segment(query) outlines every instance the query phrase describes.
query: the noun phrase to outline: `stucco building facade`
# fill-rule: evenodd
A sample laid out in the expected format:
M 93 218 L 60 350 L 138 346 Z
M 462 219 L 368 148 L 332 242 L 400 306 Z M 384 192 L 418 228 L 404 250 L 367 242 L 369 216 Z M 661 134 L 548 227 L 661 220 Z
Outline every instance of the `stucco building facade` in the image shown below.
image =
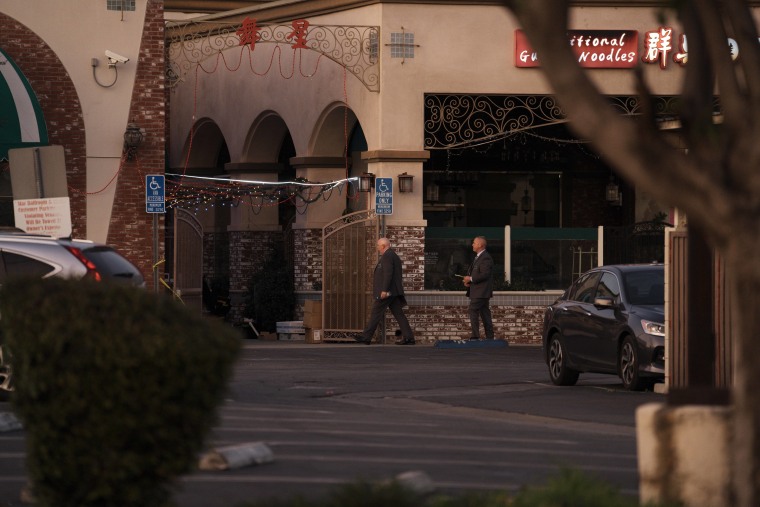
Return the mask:
M 224 286 L 232 301 L 231 322 L 241 322 L 250 279 L 280 243 L 285 244 L 299 302 L 320 297 L 325 275 L 323 228 L 346 214 L 376 208 L 376 194 L 359 192 L 357 178 L 366 172 L 394 182 L 392 213 L 382 216 L 382 228 L 404 261 L 410 318 L 421 339 L 457 338 L 466 334 L 466 300 L 454 277 L 469 263 L 469 242 L 476 233 L 486 235 L 499 268 L 517 291 L 499 292 L 493 302 L 498 335 L 525 343 L 538 343 L 542 309 L 585 263 L 602 263 L 598 227 L 627 227 L 640 222 L 674 222 L 673 214 L 621 179 L 581 140 L 574 137 L 539 68 L 540 63 L 511 14 L 499 2 L 339 0 L 246 2 L 155 0 L 49 3 L 30 0 L 5 2 L 1 9 L 0 48 L 14 63 L 35 93 L 47 127 L 47 143 L 65 146 L 73 235 L 115 244 L 148 275 L 172 279 L 176 261 L 174 214 L 180 208 L 194 216 L 202 233 L 202 276 L 206 283 Z M 673 116 L 672 97 L 678 94 L 688 49 L 677 20 L 658 20 L 656 2 L 574 1 L 567 37 L 600 89 L 623 114 L 638 115 L 633 67 L 640 67 L 666 121 Z M 153 249 L 154 216 L 145 212 L 145 175 L 167 174 L 167 217 L 158 219 L 159 250 Z M 142 128 L 143 140 L 134 157 L 126 157 L 122 135 L 130 122 Z M 105 49 L 127 56 L 129 61 L 108 66 Z M 399 175 L 412 176 L 413 191 L 398 192 Z M 294 193 L 289 181 L 315 185 Z

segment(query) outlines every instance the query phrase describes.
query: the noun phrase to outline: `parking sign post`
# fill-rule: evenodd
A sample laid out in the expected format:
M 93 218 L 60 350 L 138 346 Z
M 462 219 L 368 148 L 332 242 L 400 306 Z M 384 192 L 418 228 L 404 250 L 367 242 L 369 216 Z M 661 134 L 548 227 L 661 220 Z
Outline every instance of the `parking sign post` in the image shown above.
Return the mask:
M 146 189 L 146 212 L 153 214 L 152 225 L 153 229 L 153 280 L 154 292 L 158 293 L 159 289 L 158 270 L 157 268 L 159 243 L 158 232 L 159 225 L 158 218 L 158 213 L 165 213 L 165 179 L 164 175 L 146 175 L 145 187 Z

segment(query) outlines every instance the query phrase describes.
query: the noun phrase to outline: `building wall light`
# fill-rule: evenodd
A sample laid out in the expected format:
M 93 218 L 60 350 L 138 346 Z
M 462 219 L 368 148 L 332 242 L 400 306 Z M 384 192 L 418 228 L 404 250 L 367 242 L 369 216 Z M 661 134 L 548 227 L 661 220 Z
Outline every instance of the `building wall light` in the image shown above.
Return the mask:
M 412 192 L 413 190 L 413 181 L 414 175 L 409 175 L 405 172 L 398 175 L 399 191 L 403 193 Z
M 369 173 L 365 172 L 359 176 L 359 192 L 369 192 L 373 189 L 375 181 L 375 176 L 373 173 Z
M 127 160 L 133 160 L 136 156 L 137 149 L 143 141 L 144 135 L 142 130 L 136 123 L 129 123 L 124 134 L 124 151 L 127 156 Z

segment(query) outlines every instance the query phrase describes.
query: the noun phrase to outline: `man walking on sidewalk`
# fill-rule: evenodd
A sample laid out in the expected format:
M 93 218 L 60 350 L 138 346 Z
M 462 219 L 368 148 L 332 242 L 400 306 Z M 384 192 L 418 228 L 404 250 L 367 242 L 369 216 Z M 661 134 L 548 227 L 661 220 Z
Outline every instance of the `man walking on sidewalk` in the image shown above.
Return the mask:
M 406 303 L 403 286 L 402 275 L 402 264 L 400 258 L 391 248 L 390 241 L 386 238 L 380 238 L 377 242 L 377 248 L 380 258 L 374 270 L 373 283 L 373 296 L 374 300 L 369 320 L 363 332 L 354 336 L 355 340 L 369 345 L 376 329 L 389 307 L 400 328 L 402 338 L 394 343 L 398 345 L 415 345 L 415 340 L 411 328 L 402 308 Z

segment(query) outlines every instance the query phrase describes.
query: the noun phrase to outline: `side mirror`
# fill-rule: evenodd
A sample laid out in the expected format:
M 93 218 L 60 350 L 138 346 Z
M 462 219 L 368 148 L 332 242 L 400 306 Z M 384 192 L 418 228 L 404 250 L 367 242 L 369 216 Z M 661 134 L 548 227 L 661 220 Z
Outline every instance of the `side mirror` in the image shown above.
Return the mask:
M 597 297 L 594 301 L 594 305 L 599 308 L 613 308 L 614 306 L 614 302 L 613 298 L 609 297 Z

